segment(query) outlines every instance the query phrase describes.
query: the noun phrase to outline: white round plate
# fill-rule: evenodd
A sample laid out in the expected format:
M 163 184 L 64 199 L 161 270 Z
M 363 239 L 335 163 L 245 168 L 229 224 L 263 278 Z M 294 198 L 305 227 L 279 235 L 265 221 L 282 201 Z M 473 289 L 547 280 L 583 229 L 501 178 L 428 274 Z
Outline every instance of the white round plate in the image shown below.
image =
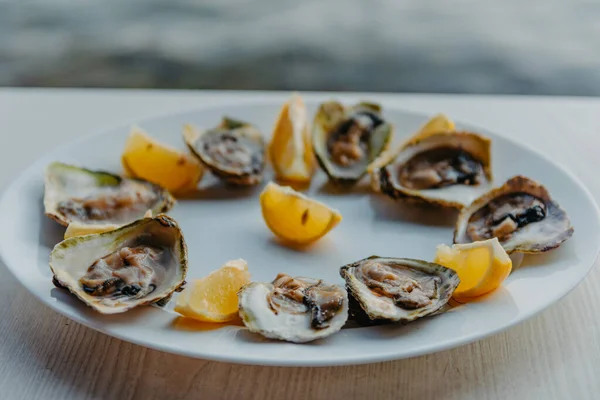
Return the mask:
M 575 235 L 558 249 L 543 255 L 525 257 L 522 266 L 512 273 L 501 288 L 479 300 L 407 325 L 349 328 L 322 340 L 305 344 L 298 344 L 269 340 L 248 331 L 242 326 L 224 326 L 205 324 L 183 324 L 172 311 L 145 306 L 119 315 L 100 315 L 52 284 L 48 261 L 50 251 L 62 238 L 65 229 L 43 215 L 43 176 L 46 165 L 56 160 L 92 168 L 121 172 L 120 157 L 130 125 L 79 138 L 48 153 L 21 174 L 7 189 L 0 201 L 0 218 L 3 222 L 0 234 L 0 253 L 7 266 L 21 283 L 44 303 L 73 320 L 117 338 L 164 351 L 200 358 L 261 365 L 314 366 L 368 363 L 409 357 L 439 351 L 472 342 L 521 322 L 563 297 L 585 277 L 595 261 L 600 241 L 598 209 L 590 194 L 577 179 L 537 152 L 494 133 L 478 129 L 492 139 L 493 167 L 497 186 L 515 174 L 523 174 L 544 184 L 569 215 L 575 228 Z M 202 277 L 231 259 L 243 258 L 248 261 L 253 280 L 270 281 L 280 272 L 319 278 L 342 284 L 338 267 L 372 255 L 432 260 L 438 243 L 451 243 L 455 213 L 426 212 L 404 207 L 384 196 L 372 194 L 366 180 L 345 194 L 337 193 L 327 185 L 323 173 L 319 172 L 307 193 L 341 211 L 344 219 L 334 230 L 307 251 L 281 246 L 262 221 L 258 197 L 263 185 L 247 190 L 226 189 L 208 174 L 201 184 L 202 189 L 194 199 L 181 199 L 170 213 L 181 225 L 189 250 L 189 280 Z M 224 106 L 133 122 L 146 130 L 155 138 L 183 149 L 182 126 L 188 122 L 207 127 L 216 125 L 224 114 L 255 123 L 268 137 L 285 96 L 280 97 L 281 102 L 271 100 L 243 101 Z M 388 107 L 383 102 L 385 115 L 396 127 L 396 142 L 415 132 L 428 117 Z M 307 104 L 311 117 L 319 104 L 310 100 Z M 457 122 L 459 129 L 470 127 Z

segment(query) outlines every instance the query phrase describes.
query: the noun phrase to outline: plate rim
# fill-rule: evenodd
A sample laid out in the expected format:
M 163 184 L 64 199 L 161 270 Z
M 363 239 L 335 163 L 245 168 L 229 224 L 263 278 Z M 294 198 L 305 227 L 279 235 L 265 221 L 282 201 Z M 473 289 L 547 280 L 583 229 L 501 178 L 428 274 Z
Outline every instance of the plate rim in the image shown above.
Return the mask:
M 260 360 L 255 357 L 246 357 L 242 354 L 235 355 L 200 354 L 175 346 L 169 346 L 149 340 L 139 339 L 106 329 L 96 320 L 88 320 L 66 308 L 57 307 L 58 302 L 47 302 L 45 296 L 30 290 L 21 280 L 7 261 L 4 250 L 4 245 L 0 242 L 0 260 L 18 283 L 43 304 L 59 314 L 100 333 L 131 343 L 163 352 L 199 359 L 245 365 L 292 367 L 321 367 L 370 364 L 412 358 L 444 351 L 477 342 L 505 331 L 528 320 L 554 305 L 582 284 L 596 265 L 600 254 L 600 244 L 596 245 L 592 261 L 580 278 L 572 286 L 560 291 L 558 295 L 550 301 L 533 309 L 526 315 L 502 326 L 489 330 L 484 333 L 478 332 L 466 335 L 458 340 L 447 340 L 412 352 L 402 357 L 393 352 L 383 355 L 365 355 L 319 360 L 278 360 L 264 359 Z M 136 117 L 93 130 L 74 139 L 56 144 L 46 154 L 54 153 L 64 146 L 73 147 L 92 138 L 120 129 L 126 129 L 132 125 L 142 123 L 150 123 L 168 118 L 175 118 L 196 112 L 207 111 L 246 105 L 270 106 L 285 101 L 290 95 L 286 92 L 274 92 L 266 98 L 254 99 L 252 95 L 240 98 L 221 99 L 218 104 L 201 105 L 173 112 L 168 112 Z M 501 137 L 512 145 L 523 148 L 557 168 L 581 189 L 593 208 L 596 225 L 600 225 L 600 206 L 586 185 L 569 169 L 557 163 L 528 143 L 519 142 L 496 131 L 458 118 L 456 122 L 477 131 L 488 132 Z M 4 203 L 8 196 L 23 179 L 31 174 L 34 168 L 45 155 L 41 155 L 35 159 L 3 187 L 0 196 L 0 206 Z M 318 102 L 325 101 L 327 97 L 347 101 L 351 98 L 367 97 L 376 100 L 378 94 L 345 93 L 309 92 L 310 101 Z M 435 114 L 418 111 L 393 103 L 393 99 L 383 98 L 378 100 L 386 109 L 413 115 L 425 119 Z

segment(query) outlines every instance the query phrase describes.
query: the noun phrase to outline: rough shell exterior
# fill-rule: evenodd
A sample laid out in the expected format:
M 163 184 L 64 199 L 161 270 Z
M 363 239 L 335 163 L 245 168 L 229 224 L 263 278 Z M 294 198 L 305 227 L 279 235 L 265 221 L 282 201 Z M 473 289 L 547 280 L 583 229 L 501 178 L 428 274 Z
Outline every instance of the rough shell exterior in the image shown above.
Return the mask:
M 266 144 L 262 135 L 255 127 L 248 123 L 235 120 L 225 117 L 220 124 L 214 129 L 223 130 L 228 130 L 232 133 L 243 137 L 255 143 L 257 150 L 257 155 L 260 159 L 259 171 L 245 172 L 236 170 L 219 164 L 212 161 L 198 146 L 198 141 L 202 140 L 203 136 L 215 131 L 213 130 L 200 130 L 191 125 L 185 125 L 183 134 L 184 140 L 191 152 L 210 170 L 213 175 L 226 182 L 233 185 L 246 186 L 256 185 L 262 181 L 264 169 L 266 165 Z
M 395 149 L 384 152 L 372 165 L 369 169 L 371 180 L 371 185 L 374 191 L 383 193 L 392 198 L 410 203 L 423 204 L 460 209 L 467 205 L 480 194 L 486 191 L 493 178 L 491 167 L 491 139 L 477 133 L 464 131 L 446 131 L 436 133 L 422 134 L 418 133 L 408 139 Z M 449 192 L 462 185 L 454 185 L 446 188 L 434 189 L 423 191 L 403 187 L 395 176 L 395 170 L 399 169 L 402 164 L 423 151 L 442 146 L 447 146 L 455 148 L 461 148 L 474 156 L 481 164 L 487 181 L 482 185 L 464 188 L 469 195 L 461 196 L 448 196 Z
M 284 312 L 274 313 L 267 302 L 267 294 L 273 291 L 274 287 L 272 283 L 266 282 L 251 282 L 242 287 L 238 292 L 239 306 L 239 314 L 244 324 L 251 332 L 259 334 L 267 338 L 287 341 L 297 343 L 306 343 L 329 336 L 337 332 L 344 326 L 348 317 L 348 298 L 342 286 L 338 288 L 344 297 L 341 310 L 333 318 L 329 326 L 323 329 L 314 329 L 310 327 L 310 312 L 299 314 L 289 314 Z M 313 278 L 300 278 L 309 280 Z
M 64 185 L 59 184 L 71 175 L 86 175 L 95 177 L 99 183 L 99 186 L 117 186 L 126 181 L 138 184 L 155 192 L 158 196 L 156 203 L 151 209 L 153 214 L 166 213 L 175 205 L 175 198 L 165 189 L 155 184 L 141 179 L 133 178 L 126 178 L 104 171 L 88 169 L 58 162 L 54 162 L 47 167 L 45 172 L 44 193 L 44 202 L 45 215 L 64 226 L 68 226 L 71 221 L 58 211 L 58 201 L 73 197 L 68 191 L 68 185 Z M 147 210 L 143 210 L 137 215 L 132 215 L 130 222 L 142 217 Z M 82 226 L 87 224 L 81 222 Z
M 163 213 L 152 218 L 144 218 L 112 231 L 69 238 L 57 244 L 51 252 L 49 264 L 52 273 L 55 286 L 66 289 L 86 304 L 98 312 L 105 314 L 121 313 L 142 305 L 153 304 L 163 304 L 170 299 L 174 292 L 182 290 L 187 273 L 187 246 L 177 222 Z M 172 244 L 173 266 L 175 270 L 171 281 L 165 283 L 162 288 L 158 288 L 147 297 L 130 301 L 123 301 L 111 306 L 101 304 L 100 299 L 85 293 L 77 283 L 79 279 L 93 262 L 129 243 L 134 242 L 143 237 L 145 241 L 155 240 L 159 243 L 166 242 Z
M 372 256 L 344 266 L 340 268 L 340 275 L 345 279 L 347 289 L 351 298 L 351 304 L 358 304 L 362 310 L 371 321 L 383 321 L 407 323 L 423 317 L 437 313 L 447 304 L 459 283 L 460 280 L 456 272 L 441 265 L 420 260 L 405 258 L 389 258 L 376 256 Z M 442 285 L 438 289 L 439 298 L 430 306 L 413 310 L 403 313 L 396 312 L 392 313 L 379 309 L 369 302 L 369 295 L 366 291 L 370 292 L 369 288 L 355 277 L 354 270 L 367 261 L 377 261 L 391 266 L 398 265 L 415 269 L 426 274 L 433 275 L 440 277 L 442 281 Z M 355 314 L 357 310 L 352 310 Z
M 536 253 L 544 252 L 557 248 L 574 234 L 574 229 L 566 213 L 557 202 L 552 199 L 548 191 L 542 184 L 524 176 L 518 175 L 509 179 L 501 186 L 491 190 L 477 199 L 470 205 L 462 210 L 458 217 L 453 239 L 454 243 L 467 243 L 471 241 L 466 234 L 467 225 L 471 216 L 493 199 L 509 193 L 526 193 L 544 201 L 547 208 L 547 215 L 545 219 L 534 224 L 554 224 L 549 236 L 536 237 L 535 240 L 525 240 L 519 241 L 518 237 L 509 243 L 501 243 L 507 252 Z
M 354 185 L 356 183 L 366 175 L 371 164 L 377 157 L 388 149 L 393 137 L 393 125 L 384 120 L 383 123 L 373 130 L 370 140 L 370 148 L 373 149 L 368 156 L 367 162 L 347 170 L 340 167 L 331 162 L 329 153 L 326 144 L 329 133 L 339 123 L 345 119 L 350 117 L 353 113 L 361 109 L 369 111 L 376 115 L 383 120 L 381 113 L 382 107 L 378 104 L 367 102 L 360 102 L 355 105 L 347 107 L 336 101 L 330 101 L 321 104 L 314 118 L 312 138 L 313 144 L 313 149 L 319 166 L 327 175 L 331 182 L 344 186 Z

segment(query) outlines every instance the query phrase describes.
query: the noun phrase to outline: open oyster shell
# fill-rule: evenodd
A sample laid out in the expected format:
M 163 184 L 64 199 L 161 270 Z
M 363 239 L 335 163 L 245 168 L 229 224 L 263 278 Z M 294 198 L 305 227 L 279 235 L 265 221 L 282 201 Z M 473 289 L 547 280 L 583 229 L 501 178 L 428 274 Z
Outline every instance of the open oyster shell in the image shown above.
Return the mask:
M 266 161 L 265 158 L 266 144 L 260 131 L 249 123 L 232 119 L 225 117 L 216 128 L 205 130 L 200 130 L 189 124 L 184 127 L 183 137 L 191 152 L 198 157 L 201 162 L 209 168 L 214 175 L 228 183 L 236 185 L 255 185 L 262 181 Z
M 314 152 L 320 166 L 334 183 L 350 185 L 358 181 L 365 175 L 370 164 L 388 147 L 393 135 L 393 129 L 391 124 L 385 120 L 381 114 L 381 107 L 377 104 L 362 102 L 350 107 L 345 107 L 337 101 L 330 101 L 321 104 L 314 118 L 312 139 Z
M 491 140 L 481 135 L 470 132 L 448 131 L 423 135 L 419 133 L 410 138 L 393 151 L 387 152 L 374 162 L 370 170 L 372 188 L 396 199 L 403 199 L 419 203 L 424 203 L 460 209 L 469 204 L 477 197 L 489 190 L 493 178 L 491 170 Z
M 69 238 L 56 245 L 50 255 L 50 268 L 54 276 L 54 281 L 57 286 L 65 288 L 90 307 L 103 314 L 111 314 L 124 312 L 138 306 L 165 301 L 184 284 L 187 271 L 187 248 L 180 229 L 175 221 L 162 213 L 154 218 L 144 218 L 112 231 Z
M 477 199 L 470 205 L 462 210 L 458 217 L 454 235 L 454 243 L 467 243 L 497 237 L 504 248 L 508 253 L 516 252 L 525 253 L 537 253 L 554 249 L 573 235 L 574 230 L 566 213 L 551 197 L 547 189 L 539 183 L 529 178 L 522 176 L 514 176 L 508 180 L 501 186 L 491 190 Z
M 368 324 L 374 321 L 393 322 L 409 322 L 438 312 L 446 305 L 460 281 L 455 271 L 434 263 L 419 260 L 403 258 L 388 258 L 373 256 L 347 265 L 340 268 L 340 275 L 345 279 L 350 298 L 360 306 L 351 310 L 353 318 L 361 324 Z
M 247 328 L 251 331 L 269 338 L 299 343 L 307 342 L 326 337 L 340 330 L 347 320 L 348 314 L 348 299 L 346 291 L 341 286 L 328 284 L 321 280 L 303 277 L 292 277 L 285 274 L 279 274 L 271 283 L 253 282 L 242 287 L 238 294 L 239 304 L 239 314 Z
M 62 225 L 66 226 L 73 222 L 80 226 L 119 226 L 130 223 L 143 217 L 148 210 L 155 214 L 167 212 L 171 209 L 175 202 L 174 198 L 166 190 L 155 184 L 139 179 L 124 178 L 104 171 L 95 171 L 58 162 L 54 162 L 47 167 L 45 173 L 45 183 L 44 202 L 45 214 Z

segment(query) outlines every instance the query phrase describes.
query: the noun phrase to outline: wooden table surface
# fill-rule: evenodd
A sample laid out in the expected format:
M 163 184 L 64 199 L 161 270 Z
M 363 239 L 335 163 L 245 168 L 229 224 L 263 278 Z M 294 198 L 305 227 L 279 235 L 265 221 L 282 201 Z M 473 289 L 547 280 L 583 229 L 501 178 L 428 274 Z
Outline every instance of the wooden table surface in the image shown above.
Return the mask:
M 0 399 L 65 399 L 69 398 L 152 399 L 345 399 L 562 399 L 599 399 L 600 393 L 600 270 L 595 267 L 581 284 L 562 300 L 524 323 L 481 341 L 443 352 L 411 359 L 359 366 L 323 368 L 288 368 L 245 366 L 186 358 L 148 349 L 106 336 L 62 317 L 38 301 L 13 278 L 4 265 L 0 267 Z M 55 146 L 75 137 L 143 117 L 227 101 L 229 94 L 187 91 L 143 91 L 0 89 L 0 132 L 2 151 L 0 159 L 0 185 L 5 186 L 18 171 Z M 598 200 L 600 196 L 600 181 L 597 177 L 600 169 L 600 99 L 490 96 L 389 95 L 389 100 L 409 110 L 431 113 L 442 111 L 458 120 L 481 125 L 534 146 L 577 175 Z

